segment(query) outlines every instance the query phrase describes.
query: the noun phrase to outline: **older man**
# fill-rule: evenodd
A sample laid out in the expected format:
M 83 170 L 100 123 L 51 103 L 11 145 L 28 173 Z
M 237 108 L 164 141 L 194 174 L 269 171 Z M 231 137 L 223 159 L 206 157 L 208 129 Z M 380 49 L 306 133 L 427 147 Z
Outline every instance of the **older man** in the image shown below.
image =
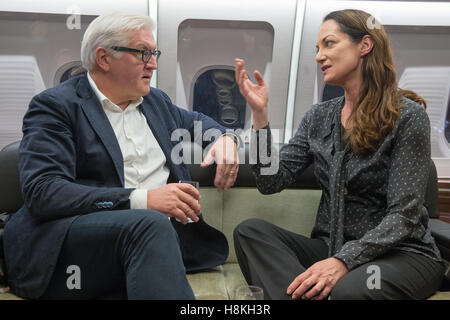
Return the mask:
M 195 187 L 179 180 L 190 180 L 189 172 L 185 164 L 177 165 L 170 158 L 172 146 L 171 133 L 179 127 L 192 132 L 196 121 L 201 121 L 203 131 L 213 128 L 225 134 L 225 129 L 204 115 L 177 108 L 162 91 L 150 87 L 150 80 L 160 54 L 152 34 L 152 22 L 148 17 L 116 13 L 98 17 L 89 26 L 83 38 L 81 53 L 83 65 L 88 71 L 34 97 L 24 118 L 19 167 L 25 205 L 6 222 L 4 234 L 5 259 L 10 285 L 14 293 L 26 298 L 68 298 L 193 299 L 194 295 L 186 277 L 186 271 L 194 271 L 222 264 L 228 255 L 228 245 L 223 234 L 207 225 L 201 218 L 200 195 Z M 218 162 L 215 184 L 219 190 L 227 189 L 234 184 L 238 167 L 235 141 L 226 134 L 216 139 L 207 157 Z

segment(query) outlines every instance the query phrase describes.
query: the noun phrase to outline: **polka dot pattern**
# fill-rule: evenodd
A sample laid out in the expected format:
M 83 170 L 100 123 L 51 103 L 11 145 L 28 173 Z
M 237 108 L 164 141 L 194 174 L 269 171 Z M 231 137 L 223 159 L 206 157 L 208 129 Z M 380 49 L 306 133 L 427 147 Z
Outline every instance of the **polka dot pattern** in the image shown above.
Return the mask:
M 280 150 L 279 154 L 272 154 L 272 161 L 279 161 L 279 169 L 277 173 L 270 175 L 261 174 L 261 168 L 271 165 L 258 163 L 252 166 L 258 188 L 264 195 L 279 192 L 293 183 L 310 164 L 314 164 L 314 172 L 323 192 L 311 237 L 323 239 L 329 246 L 329 256 L 333 256 L 343 261 L 349 269 L 370 261 L 392 249 L 416 252 L 440 261 L 440 254 L 428 227 L 428 213 L 423 205 L 430 163 L 430 123 L 426 112 L 422 106 L 406 98 L 401 99 L 403 106 L 392 133 L 384 139 L 376 152 L 370 155 L 355 155 L 341 137 L 343 129 L 341 125 L 340 113 L 344 103 L 344 97 L 340 97 L 313 106 L 306 114 L 293 138 Z M 251 142 L 270 150 L 270 141 L 260 141 L 269 134 L 261 136 Z M 270 126 L 263 129 L 270 131 Z

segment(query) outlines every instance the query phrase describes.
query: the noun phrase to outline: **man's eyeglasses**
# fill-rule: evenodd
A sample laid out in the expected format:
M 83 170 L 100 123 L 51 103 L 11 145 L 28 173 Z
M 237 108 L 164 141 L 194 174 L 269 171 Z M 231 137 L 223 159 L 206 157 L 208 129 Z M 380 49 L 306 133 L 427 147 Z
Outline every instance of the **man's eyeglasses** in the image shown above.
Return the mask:
M 110 48 L 116 51 L 128 52 L 132 52 L 141 53 L 142 55 L 142 60 L 145 64 L 146 63 L 150 60 L 152 56 L 154 56 L 157 61 L 160 55 L 161 55 L 161 51 L 157 49 L 154 50 L 146 49 L 141 50 L 132 48 L 117 46 L 113 46 Z

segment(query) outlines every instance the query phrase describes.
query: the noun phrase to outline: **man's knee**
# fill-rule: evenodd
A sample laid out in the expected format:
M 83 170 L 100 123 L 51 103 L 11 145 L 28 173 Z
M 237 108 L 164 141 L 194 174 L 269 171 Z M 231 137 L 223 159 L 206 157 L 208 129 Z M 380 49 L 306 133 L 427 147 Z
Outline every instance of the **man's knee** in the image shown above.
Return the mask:
M 161 213 L 157 211 L 151 210 L 128 210 L 127 214 L 128 214 L 129 223 L 127 223 L 127 231 L 133 235 L 134 235 L 134 238 L 156 238 L 161 237 L 165 238 L 170 237 L 176 238 L 176 233 L 168 217 Z
M 138 209 L 140 210 L 129 210 L 130 215 L 132 215 L 134 220 L 138 223 L 143 224 L 153 225 L 157 225 L 163 227 L 163 228 L 171 225 L 168 217 L 158 211 L 152 210 L 144 210 Z

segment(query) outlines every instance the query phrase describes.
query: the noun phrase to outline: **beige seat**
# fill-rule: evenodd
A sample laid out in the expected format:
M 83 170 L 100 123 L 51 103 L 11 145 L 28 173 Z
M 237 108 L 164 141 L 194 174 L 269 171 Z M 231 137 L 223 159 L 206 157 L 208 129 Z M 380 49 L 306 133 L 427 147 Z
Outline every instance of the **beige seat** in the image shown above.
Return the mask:
M 233 230 L 241 222 L 250 218 L 258 218 L 266 220 L 294 232 L 309 236 L 314 224 L 321 193 L 310 168 L 302 175 L 302 179 L 290 188 L 273 195 L 262 195 L 255 187 L 254 179 L 248 164 L 242 164 L 240 168 L 238 178 L 234 187 L 224 192 L 218 192 L 213 186 L 215 171 L 214 167 L 202 169 L 197 165 L 190 165 L 192 179 L 200 182 L 201 205 L 204 218 L 209 224 L 222 231 L 228 239 L 230 250 L 229 257 L 224 265 L 187 276 L 198 300 L 232 299 L 236 288 L 240 285 L 246 283 L 236 259 L 233 240 Z M 0 172 L 0 206 L 0 212 L 8 211 L 13 213 L 15 208 L 21 205 L 17 174 L 17 143 L 6 150 L 0 151 L 0 163 L 4 164 Z M 439 291 L 429 299 L 450 300 L 450 292 Z M 0 299 L 20 299 L 8 292 L 0 294 Z M 436 203 L 437 201 L 437 189 L 426 196 Z M 428 206 L 430 211 L 437 211 L 437 203 Z M 432 184 L 428 189 L 437 188 L 437 184 Z M 431 180 L 436 179 L 435 173 Z

